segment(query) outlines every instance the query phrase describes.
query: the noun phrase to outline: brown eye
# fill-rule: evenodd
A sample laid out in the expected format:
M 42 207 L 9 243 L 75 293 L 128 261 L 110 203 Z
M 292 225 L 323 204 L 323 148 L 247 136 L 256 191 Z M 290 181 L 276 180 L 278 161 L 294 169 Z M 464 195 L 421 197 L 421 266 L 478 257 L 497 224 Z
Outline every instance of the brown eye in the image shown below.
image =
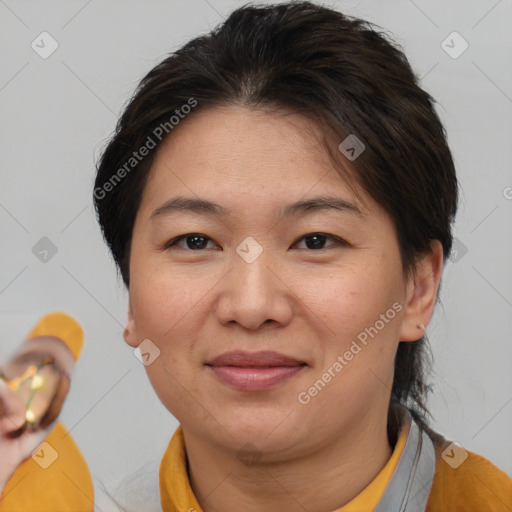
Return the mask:
M 321 233 L 311 233 L 299 239 L 296 244 L 304 239 L 306 247 L 306 249 L 313 250 L 318 250 L 325 249 L 332 246 L 337 245 L 346 245 L 346 242 L 339 238 L 332 235 Z M 334 243 L 326 247 L 324 245 L 328 239 L 333 240 Z
M 208 237 L 199 233 L 189 233 L 175 238 L 166 244 L 165 248 L 178 247 L 182 249 L 197 251 L 207 248 L 208 241 L 212 240 Z

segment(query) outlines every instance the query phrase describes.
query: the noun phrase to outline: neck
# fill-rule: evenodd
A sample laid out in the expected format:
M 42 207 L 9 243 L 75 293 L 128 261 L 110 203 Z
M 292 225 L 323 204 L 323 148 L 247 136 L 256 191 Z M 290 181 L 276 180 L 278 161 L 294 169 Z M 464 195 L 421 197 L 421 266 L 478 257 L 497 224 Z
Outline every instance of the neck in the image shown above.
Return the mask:
M 377 475 L 389 459 L 393 450 L 388 441 L 386 416 L 380 424 L 366 420 L 365 426 L 338 438 L 303 456 L 278 462 L 264 463 L 257 462 L 253 465 L 244 465 L 233 452 L 207 442 L 184 429 L 190 481 L 194 493 L 204 512 L 231 512 L 243 510 L 248 512 L 265 511 L 271 512 L 312 510 L 330 512 L 344 506 L 357 496 Z

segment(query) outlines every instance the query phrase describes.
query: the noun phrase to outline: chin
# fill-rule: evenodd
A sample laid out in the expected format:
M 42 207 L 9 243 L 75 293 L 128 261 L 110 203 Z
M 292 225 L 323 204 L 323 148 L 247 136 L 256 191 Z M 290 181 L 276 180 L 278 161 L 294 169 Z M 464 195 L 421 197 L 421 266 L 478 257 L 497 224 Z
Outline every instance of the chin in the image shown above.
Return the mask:
M 252 444 L 264 451 L 274 451 L 281 450 L 288 444 L 293 444 L 294 440 L 291 435 L 297 435 L 297 429 L 285 419 L 291 419 L 292 415 L 287 418 L 290 411 L 282 408 L 273 408 L 269 411 L 263 411 L 261 407 L 252 409 L 248 408 L 243 411 L 232 411 L 223 415 L 222 420 L 222 425 L 226 431 L 221 430 L 225 441 L 232 447 L 242 447 L 247 444 Z

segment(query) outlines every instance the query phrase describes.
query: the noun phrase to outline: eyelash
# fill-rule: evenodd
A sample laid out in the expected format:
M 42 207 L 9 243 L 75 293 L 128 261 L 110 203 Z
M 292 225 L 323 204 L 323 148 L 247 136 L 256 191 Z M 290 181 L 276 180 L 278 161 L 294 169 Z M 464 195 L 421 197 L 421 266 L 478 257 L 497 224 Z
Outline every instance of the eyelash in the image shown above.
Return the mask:
M 317 252 L 328 249 L 336 245 L 346 246 L 350 245 L 346 241 L 336 236 L 321 232 L 313 232 L 302 236 L 295 241 L 292 245 L 296 245 L 300 241 L 306 238 L 319 235 L 328 239 L 332 240 L 336 243 L 330 246 L 319 249 L 301 249 L 306 250 Z M 188 233 L 177 237 L 176 237 L 165 244 L 164 249 L 170 249 L 176 246 L 180 241 L 193 236 L 200 237 L 209 241 L 213 240 L 207 236 L 200 233 Z M 197 249 L 181 248 L 181 249 L 192 252 L 200 252 L 205 249 Z

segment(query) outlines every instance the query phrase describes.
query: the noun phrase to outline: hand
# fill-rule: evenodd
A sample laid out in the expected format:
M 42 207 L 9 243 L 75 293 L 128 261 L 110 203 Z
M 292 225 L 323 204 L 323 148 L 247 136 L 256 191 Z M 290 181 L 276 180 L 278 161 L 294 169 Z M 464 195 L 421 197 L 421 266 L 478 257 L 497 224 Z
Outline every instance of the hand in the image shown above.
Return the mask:
M 52 429 L 60 412 L 64 400 L 69 390 L 69 375 L 74 364 L 74 359 L 68 347 L 58 338 L 51 337 L 29 338 L 18 354 L 6 365 L 2 367 L 0 382 L 0 492 L 18 466 L 31 455 L 40 443 L 44 441 Z
M 52 423 L 43 429 L 31 430 L 26 428 L 25 405 L 20 396 L 14 390 L 13 392 L 1 378 L 0 380 L 0 491 L 2 490 L 10 477 L 21 463 L 30 456 L 33 450 L 47 437 L 53 426 Z

